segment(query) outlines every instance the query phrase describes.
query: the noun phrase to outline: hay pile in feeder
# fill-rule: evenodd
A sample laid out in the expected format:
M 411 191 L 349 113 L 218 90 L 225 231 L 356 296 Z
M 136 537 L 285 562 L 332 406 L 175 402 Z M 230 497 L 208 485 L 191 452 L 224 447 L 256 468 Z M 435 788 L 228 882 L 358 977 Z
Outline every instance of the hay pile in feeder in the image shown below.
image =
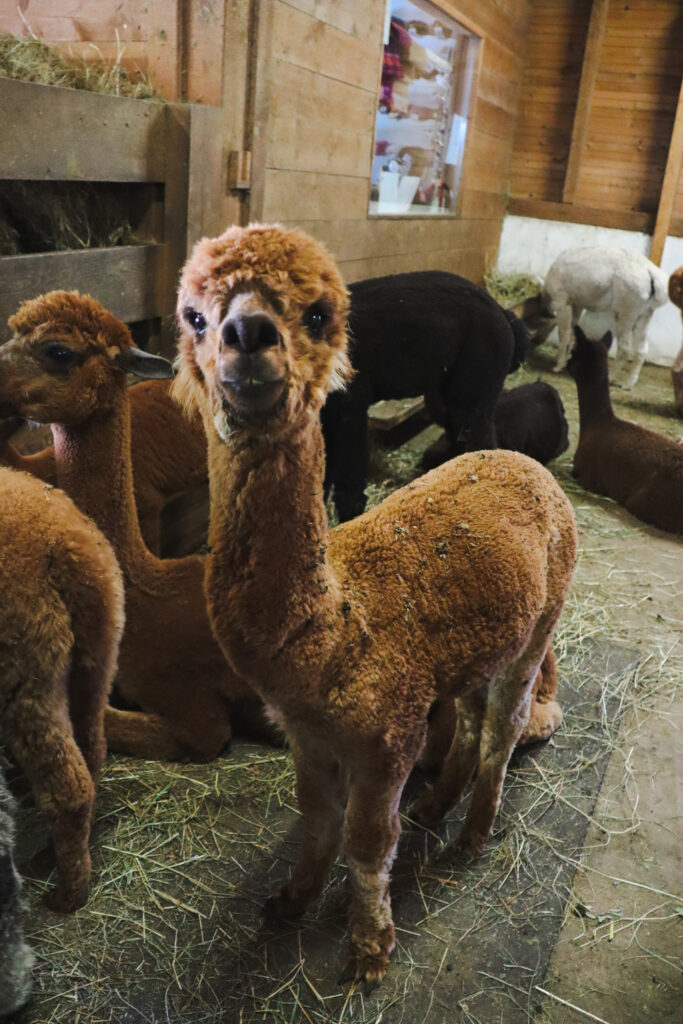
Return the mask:
M 133 79 L 121 64 L 122 50 L 113 64 L 102 59 L 88 60 L 76 57 L 66 57 L 33 34 L 24 39 L 0 33 L 0 76 L 40 84 L 58 86 L 132 98 L 147 99 L 155 96 L 150 80 L 140 72 Z
M 33 181 L 2 181 L 0 185 L 0 254 L 32 253 L 135 244 L 136 239 L 128 217 L 124 199 L 126 186 L 104 183 Z
M 495 269 L 488 267 L 485 274 L 485 285 L 488 292 L 503 307 L 513 306 L 541 294 L 542 284 L 534 275 L 519 273 L 504 274 Z

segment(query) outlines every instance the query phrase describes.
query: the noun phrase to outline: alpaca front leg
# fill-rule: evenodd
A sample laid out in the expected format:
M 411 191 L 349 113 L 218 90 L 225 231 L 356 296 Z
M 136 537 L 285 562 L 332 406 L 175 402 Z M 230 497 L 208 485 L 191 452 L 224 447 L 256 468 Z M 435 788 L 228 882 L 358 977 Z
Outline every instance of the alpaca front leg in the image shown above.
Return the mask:
M 344 825 L 344 842 L 346 859 L 351 879 L 352 895 L 349 917 L 352 928 L 350 958 L 341 980 L 356 980 L 372 987 L 380 981 L 388 965 L 390 954 L 396 942 L 390 903 L 390 873 L 401 829 L 398 812 L 399 801 L 408 773 L 390 787 L 377 778 L 352 785 Z
M 553 372 L 561 372 L 566 367 L 572 347 L 573 339 L 572 324 L 575 311 L 569 303 L 559 306 L 556 314 L 559 340 L 557 357 Z M 578 312 L 580 316 L 580 310 Z
M 297 796 L 299 808 L 303 818 L 304 832 L 296 866 L 287 884 L 267 900 L 265 909 L 266 917 L 287 918 L 300 916 L 311 901 L 320 894 L 329 871 L 341 848 L 347 787 L 346 776 L 338 762 L 322 754 L 320 749 L 304 753 L 301 747 L 292 742 L 292 750 L 297 776 Z

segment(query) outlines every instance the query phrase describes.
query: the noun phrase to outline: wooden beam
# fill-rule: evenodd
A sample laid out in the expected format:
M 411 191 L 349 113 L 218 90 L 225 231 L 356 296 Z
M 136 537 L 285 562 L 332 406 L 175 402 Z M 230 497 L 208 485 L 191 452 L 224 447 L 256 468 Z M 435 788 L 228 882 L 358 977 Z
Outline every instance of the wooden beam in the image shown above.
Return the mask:
M 563 192 L 563 202 L 573 203 L 577 191 L 582 159 L 586 141 L 592 101 L 599 65 L 608 12 L 609 0 L 593 0 L 589 26 L 585 49 L 568 161 Z
M 676 194 L 683 164 L 683 77 L 681 85 L 672 131 L 665 171 L 662 184 L 650 256 L 651 260 L 658 265 L 661 261 L 666 237 L 669 232 Z
M 510 197 L 506 212 L 510 215 L 523 216 L 533 218 L 598 226 L 650 233 L 654 224 L 654 214 L 623 209 L 617 209 L 548 201 L 532 198 Z

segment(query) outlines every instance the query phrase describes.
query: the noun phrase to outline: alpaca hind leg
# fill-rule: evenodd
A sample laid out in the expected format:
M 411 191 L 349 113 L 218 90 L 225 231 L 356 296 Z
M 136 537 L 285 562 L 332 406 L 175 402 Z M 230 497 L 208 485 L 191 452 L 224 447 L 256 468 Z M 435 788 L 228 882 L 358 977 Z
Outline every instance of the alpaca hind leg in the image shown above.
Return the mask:
M 490 686 L 481 734 L 478 770 L 466 819 L 456 846 L 471 856 L 476 856 L 483 852 L 499 806 L 504 778 L 511 754 L 519 740 L 529 719 L 532 687 L 543 657 L 543 648 L 547 643 L 547 632 L 542 632 L 541 639 L 542 646 L 532 640 L 520 657 L 496 677 Z
M 481 730 L 486 706 L 486 691 L 483 687 L 455 700 L 456 718 L 455 734 L 439 776 L 433 786 L 428 785 L 412 806 L 411 815 L 418 823 L 427 827 L 437 824 L 445 814 L 459 803 L 474 773 L 478 759 Z
M 424 749 L 420 758 L 419 766 L 426 771 L 436 771 L 441 768 L 452 744 L 456 726 L 456 710 L 454 698 L 445 698 L 436 701 L 429 715 L 427 737 Z
M 352 888 L 352 895 L 349 915 L 352 931 L 349 962 L 342 976 L 343 980 L 361 981 L 371 987 L 380 981 L 386 969 L 395 940 L 390 897 L 390 873 L 400 832 L 398 805 L 408 772 L 404 776 L 386 784 L 375 777 L 352 785 L 344 825 L 344 847 Z
M 296 917 L 303 913 L 309 903 L 319 895 L 329 871 L 341 848 L 343 832 L 344 812 L 347 794 L 347 778 L 339 763 L 322 752 L 321 748 L 305 750 L 296 742 L 291 743 L 297 778 L 297 796 L 299 808 L 302 815 L 304 832 L 296 865 L 287 884 L 266 902 L 266 916 L 278 918 Z
M 40 702 L 15 705 L 12 715 L 11 739 L 8 738 L 8 748 L 28 778 L 38 806 L 50 823 L 57 867 L 57 885 L 45 898 L 49 907 L 58 912 L 69 912 L 86 903 L 91 867 L 88 843 L 95 793 L 94 783 L 79 747 L 74 739 L 65 699 L 54 693 L 42 696 Z
M 556 665 L 553 649 L 549 647 L 536 677 L 532 693 L 531 709 L 529 720 L 518 742 L 520 746 L 525 744 L 547 740 L 561 725 L 563 717 L 562 710 L 556 698 L 557 688 L 557 674 Z
M 130 711 L 107 706 L 104 719 L 107 747 L 112 752 L 150 760 L 208 763 L 218 757 L 231 738 L 231 729 L 226 709 L 217 701 L 209 707 L 209 702 L 203 702 L 200 709 L 194 708 L 193 715 L 177 723 L 174 718 L 151 711 Z
M 638 380 L 647 352 L 648 345 L 646 335 L 647 327 L 654 311 L 649 309 L 636 320 L 632 332 L 631 348 L 628 354 L 628 371 L 622 385 L 624 389 L 630 390 L 634 387 Z
M 558 307 L 556 314 L 559 342 L 557 357 L 553 372 L 561 372 L 566 367 L 573 344 L 573 329 L 574 315 L 576 311 L 568 302 Z

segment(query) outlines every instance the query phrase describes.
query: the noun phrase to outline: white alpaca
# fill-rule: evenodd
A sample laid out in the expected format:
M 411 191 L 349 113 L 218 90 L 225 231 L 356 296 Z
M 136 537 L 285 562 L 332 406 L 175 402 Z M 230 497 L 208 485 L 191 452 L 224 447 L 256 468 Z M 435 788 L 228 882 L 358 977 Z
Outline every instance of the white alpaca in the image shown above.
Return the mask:
M 613 316 L 615 334 L 617 338 L 619 364 L 629 363 L 624 372 L 628 372 L 621 386 L 631 389 L 636 383 L 647 352 L 646 328 L 655 309 L 667 301 L 667 275 L 647 258 L 637 253 L 614 247 L 584 247 L 565 251 L 552 263 L 545 280 L 544 289 L 545 302 L 554 320 L 542 332 L 546 338 L 556 321 L 559 335 L 559 349 L 554 372 L 565 369 L 573 343 L 572 325 L 577 323 L 584 309 L 593 312 L 610 311 Z

